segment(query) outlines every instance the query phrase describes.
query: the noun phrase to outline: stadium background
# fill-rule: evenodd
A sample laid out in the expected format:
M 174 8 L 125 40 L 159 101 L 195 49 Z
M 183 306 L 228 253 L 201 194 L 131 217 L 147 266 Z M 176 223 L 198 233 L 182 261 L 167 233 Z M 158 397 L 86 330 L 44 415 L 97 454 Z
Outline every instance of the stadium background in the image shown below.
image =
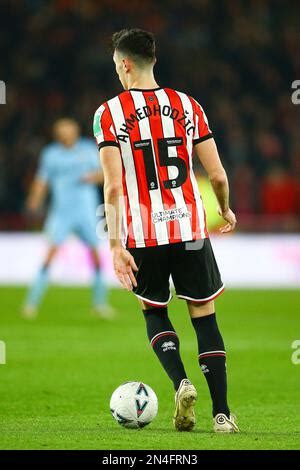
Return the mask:
M 78 119 L 85 135 L 91 136 L 92 116 L 99 104 L 118 93 L 120 89 L 108 48 L 111 33 L 125 26 L 139 26 L 153 31 L 157 37 L 158 64 L 156 71 L 159 82 L 188 92 L 202 103 L 211 123 L 222 159 L 230 179 L 232 204 L 239 217 L 238 232 L 298 232 L 300 225 L 300 160 L 299 107 L 291 102 L 291 84 L 299 75 L 298 30 L 299 8 L 296 2 L 290 2 L 287 9 L 284 2 L 270 1 L 235 2 L 195 0 L 176 2 L 131 1 L 125 4 L 121 1 L 78 1 L 68 0 L 46 1 L 2 1 L 1 32 L 2 79 L 7 85 L 7 104 L 1 107 L 0 124 L 1 133 L 0 156 L 0 230 L 5 231 L 39 231 L 46 211 L 31 219 L 24 209 L 24 202 L 35 172 L 40 150 L 51 138 L 51 124 L 58 116 L 71 115 Z M 8 276 L 3 272 L 0 280 L 23 282 L 32 277 L 38 264 L 21 258 L 35 246 L 21 238 L 16 249 L 2 237 L 2 256 L 11 257 L 11 250 L 20 253 L 16 259 L 15 270 Z M 70 247 L 72 255 L 66 254 L 54 270 L 54 278 L 58 281 L 83 282 L 89 274 L 79 279 L 72 277 L 73 268 L 63 268 L 65 258 L 73 257 L 74 250 L 78 252 L 77 259 L 85 255 Z M 284 259 L 290 266 L 292 253 L 299 255 L 294 239 L 279 247 L 277 238 L 275 245 L 275 262 Z M 220 223 L 215 214 L 215 202 L 207 191 L 207 182 L 199 180 L 207 208 L 210 228 L 214 229 Z M 299 282 L 298 268 L 293 262 L 289 269 L 294 284 Z M 107 278 L 113 281 L 109 258 L 104 250 Z M 25 241 L 29 249 L 24 251 Z
M 156 74 L 159 83 L 187 92 L 200 101 L 207 113 L 219 150 L 230 180 L 232 205 L 238 216 L 237 234 L 222 240 L 217 234 L 213 238 L 219 260 L 228 286 L 266 289 L 259 293 L 248 290 L 228 292 L 227 300 L 219 300 L 230 315 L 222 321 L 233 346 L 233 365 L 238 368 L 238 353 L 243 355 L 245 370 L 264 357 L 277 360 L 277 370 L 257 384 L 255 403 L 249 412 L 255 415 L 255 405 L 265 411 L 267 399 L 260 389 L 270 382 L 275 392 L 267 394 L 272 403 L 279 385 L 277 373 L 289 378 L 289 389 L 279 403 L 287 410 L 285 435 L 276 434 L 279 447 L 299 445 L 287 436 L 296 425 L 289 418 L 288 403 L 292 406 L 298 368 L 290 364 L 291 344 L 297 334 L 296 314 L 299 309 L 299 293 L 281 289 L 300 286 L 300 105 L 292 104 L 292 82 L 300 77 L 299 32 L 300 5 L 297 1 L 284 2 L 273 0 L 229 1 L 190 0 L 182 1 L 114 0 L 13 0 L 1 2 L 0 27 L 1 79 L 6 83 L 7 103 L 0 106 L 0 243 L 1 323 L 0 338 L 14 345 L 8 356 L 16 367 L 16 372 L 10 370 L 9 361 L 0 371 L 11 395 L 2 411 L 6 418 L 8 433 L 0 447 L 10 448 L 18 444 L 15 434 L 19 413 L 24 415 L 23 428 L 28 430 L 33 421 L 34 433 L 20 446 L 41 448 L 39 421 L 34 422 L 35 410 L 30 403 L 29 391 L 38 393 L 43 414 L 48 414 L 38 384 L 40 379 L 61 414 L 60 429 L 73 423 L 64 413 L 67 406 L 51 388 L 44 376 L 37 380 L 41 365 L 50 364 L 47 346 L 39 342 L 39 334 L 46 335 L 59 354 L 70 348 L 66 356 L 72 362 L 73 340 L 80 337 L 80 328 L 87 336 L 81 347 L 98 357 L 89 347 L 88 334 L 97 343 L 95 323 L 85 317 L 88 300 L 86 290 L 53 288 L 45 300 L 41 316 L 31 328 L 23 325 L 18 313 L 24 294 L 23 285 L 31 279 L 41 261 L 46 242 L 40 232 L 47 207 L 34 219 L 27 214 L 23 205 L 36 169 L 40 149 L 51 140 L 51 123 L 58 117 L 69 114 L 79 119 L 84 135 L 92 136 L 92 115 L 99 104 L 121 91 L 108 48 L 110 35 L 122 27 L 139 27 L 154 31 L 158 42 Z M 77 242 L 73 239 L 58 258 L 53 278 L 59 282 L 86 283 L 89 277 L 88 261 Z M 137 307 L 133 300 L 127 300 L 126 294 L 113 291 L 113 302 L 131 318 L 131 332 L 126 330 L 127 339 L 133 338 L 141 324 L 133 325 Z M 124 345 L 124 375 L 116 365 L 112 366 L 111 390 L 133 373 L 142 372 L 140 365 L 133 365 Z M 101 445 L 108 445 L 111 434 L 100 445 L 94 434 L 89 441 L 61 441 L 56 435 L 50 412 L 47 427 L 53 426 L 53 434 L 46 447 Z M 105 343 L 105 336 L 113 342 L 127 325 L 123 317 L 117 326 L 101 326 L 101 338 L 112 363 L 111 343 Z M 14 404 L 16 390 L 31 367 L 31 382 L 24 394 L 21 408 Z M 214 215 L 215 204 L 208 190 L 204 188 L 209 220 L 213 232 L 219 224 Z M 155 374 L 152 383 L 169 391 L 156 366 L 149 353 L 149 369 Z M 247 325 L 243 334 L 236 331 L 236 319 L 231 316 L 237 304 L 244 305 L 240 321 Z M 246 395 L 253 396 L 246 384 L 249 377 L 241 371 L 234 378 Z M 114 282 L 105 242 L 102 246 L 108 280 Z M 244 446 L 272 446 L 267 436 Z M 84 392 L 79 371 L 71 368 L 82 396 Z M 207 442 L 207 448 L 223 448 L 221 441 Z M 188 448 L 193 442 L 176 442 L 173 448 Z M 69 376 L 64 393 L 69 395 L 73 382 Z M 71 398 L 70 413 L 76 413 L 77 402 Z M 199 185 L 208 188 L 198 167 Z M 130 444 L 117 436 L 120 449 Z M 59 362 L 50 353 L 53 371 Z M 64 333 L 64 340 L 56 335 L 59 327 Z M 236 397 L 237 408 L 244 412 L 243 406 Z M 89 431 L 88 419 L 80 424 Z M 90 408 L 98 393 L 93 390 Z M 23 370 L 20 354 L 28 367 Z M 268 322 L 264 317 L 266 310 L 271 315 Z M 102 393 L 104 402 L 108 400 L 107 391 Z M 37 351 L 43 356 L 39 359 L 33 357 Z M 94 364 L 91 369 L 96 376 L 98 370 Z M 273 405 L 271 416 L 279 412 Z M 272 335 L 271 341 L 266 341 L 267 332 Z M 249 355 L 254 347 L 258 356 Z M 248 314 L 252 317 L 251 325 L 247 322 Z M 266 371 L 258 367 L 255 374 Z M 8 436 L 15 436 L 14 445 Z
M 156 72 L 160 84 L 187 91 L 198 99 L 206 110 L 223 160 L 231 181 L 233 205 L 239 216 L 239 230 L 299 230 L 300 198 L 300 159 L 299 108 L 291 103 L 291 82 L 299 77 L 299 7 L 297 2 L 291 2 L 269 1 L 234 2 L 199 0 L 151 2 L 135 0 L 128 2 L 113 0 L 92 1 L 58 0 L 52 1 L 34 0 L 6 2 L 10 7 L 1 16 L 1 78 L 7 85 L 7 105 L 1 107 L 1 160 L 0 201 L 2 230 L 31 229 L 22 212 L 25 196 L 33 176 L 41 147 L 48 142 L 51 123 L 58 115 L 73 114 L 80 122 L 86 135 L 91 135 L 92 116 L 99 104 L 121 91 L 108 48 L 110 34 L 126 25 L 149 29 L 156 34 L 158 61 Z

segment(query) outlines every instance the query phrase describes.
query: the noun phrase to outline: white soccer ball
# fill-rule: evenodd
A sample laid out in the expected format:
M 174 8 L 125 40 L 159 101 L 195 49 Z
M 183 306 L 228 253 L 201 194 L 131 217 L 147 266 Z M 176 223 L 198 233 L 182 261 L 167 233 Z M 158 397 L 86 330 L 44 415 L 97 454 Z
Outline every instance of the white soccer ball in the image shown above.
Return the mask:
M 149 424 L 156 417 L 158 409 L 158 402 L 156 394 L 151 387 L 141 382 L 126 382 L 118 387 L 112 394 L 110 402 L 110 410 L 114 419 L 121 425 L 127 428 L 133 428 L 131 429 L 141 428 Z

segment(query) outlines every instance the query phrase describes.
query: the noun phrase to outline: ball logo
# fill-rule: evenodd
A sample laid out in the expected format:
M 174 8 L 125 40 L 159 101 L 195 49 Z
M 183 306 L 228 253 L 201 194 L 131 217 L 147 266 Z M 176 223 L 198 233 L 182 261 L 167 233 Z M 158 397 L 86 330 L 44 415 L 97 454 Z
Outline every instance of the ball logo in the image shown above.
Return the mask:
M 140 383 L 140 384 L 136 393 L 138 396 L 142 396 L 143 395 L 147 398 L 143 400 L 143 401 L 138 398 L 136 398 L 136 406 L 137 416 L 140 417 L 146 408 L 148 404 L 148 393 L 146 388 L 143 383 Z
M 137 417 L 140 417 L 144 411 L 147 405 L 148 405 L 148 401 L 144 401 L 142 405 L 139 399 L 137 399 L 136 402 Z

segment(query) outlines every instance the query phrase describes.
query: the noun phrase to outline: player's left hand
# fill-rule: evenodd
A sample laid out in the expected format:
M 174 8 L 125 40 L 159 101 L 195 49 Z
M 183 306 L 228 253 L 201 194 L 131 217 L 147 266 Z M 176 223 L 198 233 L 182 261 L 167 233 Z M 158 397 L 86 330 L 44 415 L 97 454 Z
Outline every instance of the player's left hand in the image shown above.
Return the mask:
M 133 257 L 125 248 L 121 247 L 117 247 L 112 249 L 113 261 L 113 265 L 115 273 L 119 281 L 124 288 L 128 290 L 132 290 L 133 286 L 137 288 L 137 283 L 136 279 L 134 275 L 134 271 L 138 271 L 136 264 Z
M 219 229 L 221 233 L 226 233 L 234 231 L 235 227 L 237 222 L 236 217 L 232 210 L 229 208 L 226 212 L 222 212 L 220 208 L 218 208 L 218 212 L 221 217 L 227 222 L 228 222 L 227 225 L 224 226 Z

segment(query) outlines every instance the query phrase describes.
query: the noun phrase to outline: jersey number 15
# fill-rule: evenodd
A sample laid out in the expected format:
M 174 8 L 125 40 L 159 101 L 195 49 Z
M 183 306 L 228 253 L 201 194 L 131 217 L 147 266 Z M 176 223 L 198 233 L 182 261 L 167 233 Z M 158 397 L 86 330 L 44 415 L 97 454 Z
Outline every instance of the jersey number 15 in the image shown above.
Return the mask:
M 175 147 L 183 145 L 183 138 L 174 138 L 162 138 L 157 140 L 159 162 L 160 166 L 168 167 L 172 166 L 177 168 L 178 174 L 176 178 L 165 180 L 163 183 L 165 189 L 171 189 L 179 187 L 187 180 L 187 169 L 185 161 L 179 157 L 170 157 L 168 150 L 171 147 L 175 146 Z M 134 143 L 134 148 L 137 149 L 142 150 L 144 160 L 148 186 L 148 190 L 153 190 L 158 189 L 158 183 L 154 161 L 155 157 L 153 152 L 151 139 L 144 139 L 146 140 L 141 140 Z

